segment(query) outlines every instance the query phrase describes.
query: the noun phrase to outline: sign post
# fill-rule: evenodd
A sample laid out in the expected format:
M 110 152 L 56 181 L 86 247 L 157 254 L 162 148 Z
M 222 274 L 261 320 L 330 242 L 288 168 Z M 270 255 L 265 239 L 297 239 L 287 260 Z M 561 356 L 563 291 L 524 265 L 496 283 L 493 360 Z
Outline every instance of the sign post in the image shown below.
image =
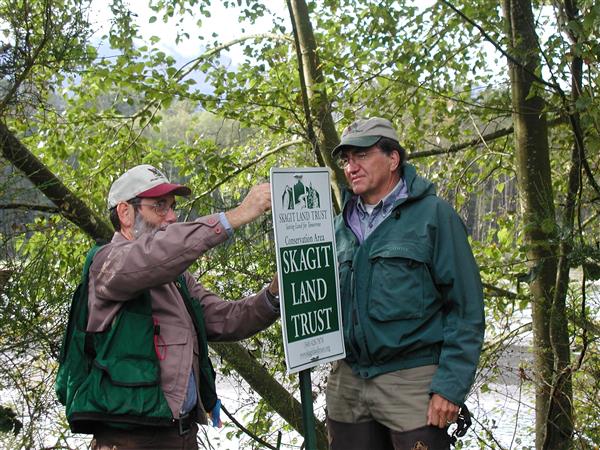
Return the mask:
M 288 373 L 300 372 L 300 385 L 307 450 L 315 449 L 315 427 L 312 403 L 310 372 L 311 367 L 345 357 L 341 316 L 340 300 L 329 172 L 326 168 L 271 168 L 271 181 L 272 209 L 275 238 L 284 346 Z
M 308 369 L 304 369 L 299 372 L 299 382 L 301 398 L 303 423 L 304 428 L 305 444 L 306 450 L 317 450 L 316 441 L 315 422 L 312 397 L 311 378 L 311 370 L 309 367 Z

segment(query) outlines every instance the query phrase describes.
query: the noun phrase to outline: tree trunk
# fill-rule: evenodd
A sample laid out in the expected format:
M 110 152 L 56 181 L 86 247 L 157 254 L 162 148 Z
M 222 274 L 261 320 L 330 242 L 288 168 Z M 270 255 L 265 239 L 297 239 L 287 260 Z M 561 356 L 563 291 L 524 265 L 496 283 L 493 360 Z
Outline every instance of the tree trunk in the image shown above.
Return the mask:
M 21 170 L 29 180 L 59 208 L 60 212 L 65 218 L 78 226 L 95 240 L 110 238 L 113 234 L 112 227 L 102 219 L 98 217 L 73 193 L 34 155 L 24 146 L 0 120 L 0 145 L 3 156 L 17 168 Z
M 319 160 L 324 162 L 331 170 L 333 192 L 335 205 L 339 212 L 342 204 L 341 187 L 345 178 L 343 170 L 336 165 L 331 156 L 331 151 L 339 143 L 339 139 L 331 112 L 331 106 L 325 88 L 324 78 L 318 58 L 313 30 L 305 0 L 288 0 L 287 2 L 296 40 L 298 59 L 303 100 L 305 104 L 305 113 L 309 137 L 315 138 L 315 142 L 311 142 Z
M 96 240 L 109 240 L 113 234 L 112 228 L 72 192 L 37 158 L 32 154 L 4 124 L 0 122 L 0 143 L 3 154 L 7 160 L 21 170 L 28 179 L 58 207 L 60 214 L 77 226 L 84 232 Z M 255 391 L 283 418 L 302 434 L 301 409 L 299 402 L 264 369 L 260 363 L 250 356 L 243 346 L 238 343 L 211 343 L 211 348 L 238 372 Z M 322 422 L 316 421 L 320 450 L 326 450 L 325 426 Z
M 536 386 L 536 448 L 541 449 L 546 437 L 548 416 L 554 367 L 554 356 L 551 343 L 550 328 L 557 269 L 556 252 L 556 232 L 557 226 L 554 208 L 548 140 L 548 131 L 543 99 L 536 91 L 535 74 L 540 68 L 537 39 L 532 9 L 531 0 L 503 0 L 503 8 L 506 19 L 509 50 L 515 59 L 508 59 L 512 99 L 515 145 L 517 157 L 517 178 L 519 185 L 519 196 L 523 218 L 524 235 L 531 275 L 530 288 L 532 298 L 533 344 Z M 553 433 L 556 428 L 550 427 L 547 432 Z
M 571 166 L 569 171 L 565 206 L 562 216 L 563 237 L 559 246 L 559 259 L 555 293 L 551 315 L 550 335 L 555 361 L 555 370 L 549 406 L 543 450 L 569 449 L 574 426 L 573 422 L 571 357 L 569 344 L 568 321 L 565 307 L 569 284 L 570 258 L 573 246 L 575 213 L 578 193 L 582 184 L 583 141 L 578 113 L 573 108 L 581 93 L 583 62 L 581 57 L 573 56 L 571 67 L 572 75 L 571 80 L 570 119 L 574 134 L 574 143 L 571 155 Z M 568 0 L 564 4 L 564 23 L 577 19 L 578 13 L 575 3 Z M 570 34 L 573 46 L 578 43 L 578 37 L 573 30 Z

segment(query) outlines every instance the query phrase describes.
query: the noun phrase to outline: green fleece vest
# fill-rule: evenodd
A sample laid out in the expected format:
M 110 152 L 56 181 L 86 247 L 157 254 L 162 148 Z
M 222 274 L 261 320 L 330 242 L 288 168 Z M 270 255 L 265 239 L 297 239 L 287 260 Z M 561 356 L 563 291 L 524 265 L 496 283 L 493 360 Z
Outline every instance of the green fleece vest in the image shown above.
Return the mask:
M 81 280 L 73 296 L 67 327 L 64 335 L 59 358 L 59 367 L 55 387 L 59 401 L 66 407 L 66 414 L 71 430 L 76 433 L 93 433 L 98 424 L 108 424 L 121 427 L 149 425 L 154 426 L 170 426 L 175 422 L 160 385 L 160 368 L 153 341 L 160 333 L 160 327 L 153 323 L 151 298 L 146 290 L 135 299 L 124 303 L 107 330 L 95 333 L 87 332 L 89 269 L 94 256 L 101 246 L 96 245 L 87 255 Z M 217 400 L 213 368 L 209 357 L 202 305 L 191 297 L 182 275 L 175 281 L 197 331 L 200 369 L 199 386 L 200 398 L 206 411 L 211 411 Z

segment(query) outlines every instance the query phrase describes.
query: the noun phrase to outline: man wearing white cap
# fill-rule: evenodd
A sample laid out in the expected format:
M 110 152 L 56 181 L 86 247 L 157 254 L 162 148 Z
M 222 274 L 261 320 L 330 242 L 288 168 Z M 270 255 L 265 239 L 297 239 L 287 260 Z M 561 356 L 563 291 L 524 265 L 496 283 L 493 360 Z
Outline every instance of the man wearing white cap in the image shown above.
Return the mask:
M 388 120 L 376 117 L 356 121 L 344 130 L 340 144 L 331 153 L 345 173 L 348 185 L 342 214 L 336 218 L 335 226 L 346 358 L 335 363 L 329 376 L 327 388 L 327 422 L 331 450 L 407 450 L 416 449 L 447 450 L 451 444 L 446 428 L 459 418 L 459 411 L 472 385 L 482 345 L 484 326 L 482 289 L 478 269 L 473 257 L 462 221 L 449 204 L 437 197 L 432 183 L 418 176 L 414 167 L 405 163 L 406 153 L 399 143 L 396 131 Z
M 238 207 L 224 213 L 214 214 L 188 222 L 176 222 L 176 196 L 191 194 L 189 187 L 171 183 L 162 172 L 149 165 L 139 165 L 126 172 L 112 184 L 108 197 L 110 216 L 116 231 L 111 241 L 97 251 L 90 267 L 88 296 L 89 312 L 87 331 L 98 334 L 94 359 L 89 377 L 79 390 L 70 417 L 71 427 L 94 430 L 93 449 L 173 448 L 197 449 L 197 423 L 207 423 L 206 412 L 218 426 L 219 401 L 215 390 L 214 375 L 207 352 L 206 341 L 232 341 L 246 338 L 269 326 L 280 316 L 277 279 L 257 294 L 235 302 L 224 301 L 198 283 L 186 269 L 209 249 L 225 241 L 235 229 L 256 219 L 270 208 L 270 189 L 268 183 L 255 186 Z

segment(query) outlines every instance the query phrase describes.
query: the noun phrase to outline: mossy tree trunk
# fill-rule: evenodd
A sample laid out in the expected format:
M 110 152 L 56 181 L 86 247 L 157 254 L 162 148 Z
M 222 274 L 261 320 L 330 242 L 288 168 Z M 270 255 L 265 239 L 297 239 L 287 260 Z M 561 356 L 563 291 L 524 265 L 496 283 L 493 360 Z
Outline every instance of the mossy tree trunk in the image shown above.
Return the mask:
M 536 448 L 543 449 L 545 442 L 553 442 L 551 449 L 569 449 L 572 428 L 563 428 L 571 419 L 571 390 L 569 368 L 569 347 L 564 302 L 566 291 L 557 297 L 558 239 L 558 226 L 555 213 L 548 139 L 548 130 L 540 74 L 540 57 L 531 0 L 503 0 L 509 49 L 508 63 L 511 85 L 515 146 L 517 158 L 517 175 L 524 230 L 524 237 L 530 269 L 529 283 L 532 299 L 533 339 L 536 386 Z M 562 290 L 569 276 L 558 287 Z

